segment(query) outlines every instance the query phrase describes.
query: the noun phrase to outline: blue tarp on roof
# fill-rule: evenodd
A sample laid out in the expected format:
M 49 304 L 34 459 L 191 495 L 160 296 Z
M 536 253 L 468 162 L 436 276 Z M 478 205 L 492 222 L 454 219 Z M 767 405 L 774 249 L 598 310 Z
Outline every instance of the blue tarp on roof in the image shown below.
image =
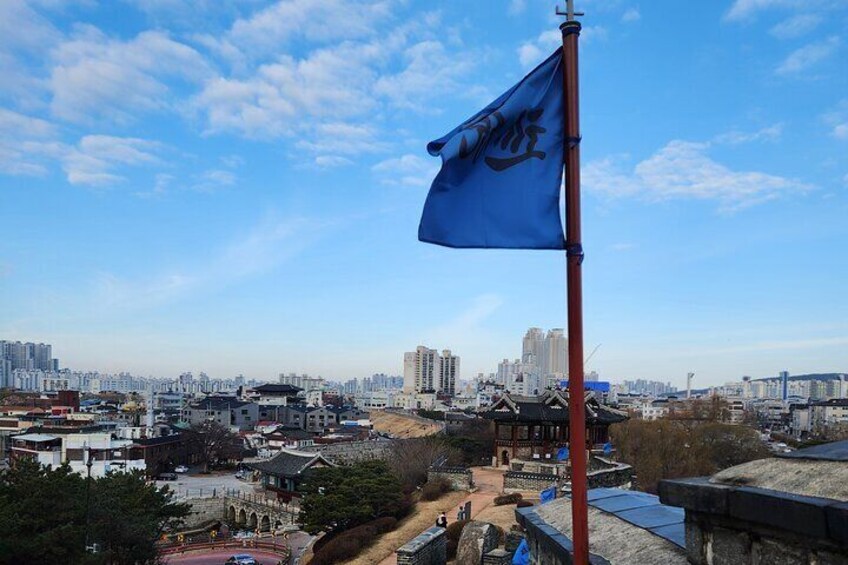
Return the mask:
M 658 497 L 647 493 L 610 488 L 589 489 L 587 498 L 589 505 L 606 512 L 610 513 L 627 522 L 644 529 L 681 547 L 685 546 L 684 509 L 661 504 Z

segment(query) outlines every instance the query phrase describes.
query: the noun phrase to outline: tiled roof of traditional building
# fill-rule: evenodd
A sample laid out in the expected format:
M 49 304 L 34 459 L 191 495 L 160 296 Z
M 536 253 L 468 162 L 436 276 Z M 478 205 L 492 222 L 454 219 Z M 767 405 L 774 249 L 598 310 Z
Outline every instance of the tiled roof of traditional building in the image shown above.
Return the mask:
M 523 396 L 506 394 L 486 411 L 482 414 L 484 418 L 500 421 L 528 421 L 551 422 L 567 422 L 569 418 L 568 409 L 568 392 L 553 390 L 538 396 Z M 587 393 L 585 400 L 586 406 L 586 418 L 587 422 L 614 423 L 621 422 L 629 418 L 626 413 L 609 407 L 598 402 L 591 393 Z
M 334 465 L 319 453 L 313 453 L 296 451 L 283 449 L 278 455 L 267 461 L 263 461 L 251 463 L 246 463 L 245 466 L 270 475 L 282 477 L 295 477 L 300 476 L 303 472 L 312 467 L 315 463 L 319 462 L 329 466 Z

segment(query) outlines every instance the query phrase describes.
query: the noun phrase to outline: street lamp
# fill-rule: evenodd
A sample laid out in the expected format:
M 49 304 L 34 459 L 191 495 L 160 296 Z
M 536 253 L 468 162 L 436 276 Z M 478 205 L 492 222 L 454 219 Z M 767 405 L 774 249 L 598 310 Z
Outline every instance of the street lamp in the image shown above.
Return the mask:
M 89 540 L 90 507 L 91 472 L 91 470 L 93 463 L 91 459 L 91 448 L 87 443 L 83 443 L 83 449 L 84 463 L 87 469 L 86 490 L 86 500 L 85 523 L 85 550 L 90 551 Z

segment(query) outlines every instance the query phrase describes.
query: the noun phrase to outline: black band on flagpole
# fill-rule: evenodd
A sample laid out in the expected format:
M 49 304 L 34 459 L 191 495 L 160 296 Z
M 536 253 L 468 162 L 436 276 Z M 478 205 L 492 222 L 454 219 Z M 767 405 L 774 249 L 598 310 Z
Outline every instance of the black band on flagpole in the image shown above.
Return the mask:
M 578 257 L 581 264 L 582 264 L 584 257 L 584 252 L 581 244 L 573 244 L 565 243 L 566 257 Z
M 560 29 L 564 37 L 565 35 L 575 34 L 579 35 L 582 27 L 579 21 L 575 20 L 571 20 L 564 22 L 560 25 Z

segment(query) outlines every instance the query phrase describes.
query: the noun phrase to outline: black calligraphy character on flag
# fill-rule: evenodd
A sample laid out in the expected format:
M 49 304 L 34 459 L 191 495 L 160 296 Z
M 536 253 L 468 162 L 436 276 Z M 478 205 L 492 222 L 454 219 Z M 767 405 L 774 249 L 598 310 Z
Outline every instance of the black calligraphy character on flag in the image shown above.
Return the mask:
M 501 136 L 495 140 L 495 146 L 499 145 L 501 150 L 508 150 L 515 156 L 506 158 L 487 156 L 485 161 L 489 167 L 496 171 L 500 172 L 525 161 L 531 158 L 545 159 L 546 153 L 535 149 L 539 136 L 547 131 L 545 128 L 535 124 L 543 114 L 544 108 L 537 108 L 527 111 L 522 111 L 514 122 L 507 127 Z M 525 139 L 527 143 L 524 152 L 518 154 Z M 526 117 L 529 124 L 525 126 L 524 121 Z
M 471 122 L 463 127 L 464 130 L 476 130 L 476 139 L 470 147 L 465 135 L 462 136 L 460 144 L 459 153 L 460 158 L 464 159 L 472 155 L 472 162 L 475 162 L 479 156 L 488 146 L 491 139 L 502 126 L 505 121 L 501 113 L 496 111 L 475 122 Z

